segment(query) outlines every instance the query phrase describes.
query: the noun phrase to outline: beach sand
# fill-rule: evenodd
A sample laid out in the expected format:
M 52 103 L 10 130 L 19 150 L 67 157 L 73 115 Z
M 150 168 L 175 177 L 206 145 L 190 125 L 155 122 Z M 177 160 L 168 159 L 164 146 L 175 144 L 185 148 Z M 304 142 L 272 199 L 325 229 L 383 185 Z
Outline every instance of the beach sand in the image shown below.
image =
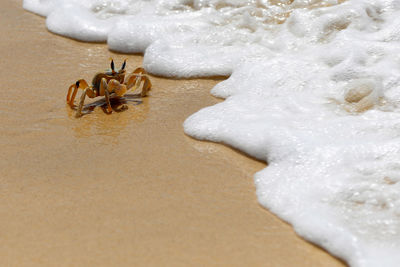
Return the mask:
M 78 119 L 74 118 L 74 112 L 64 103 L 68 86 L 81 77 L 90 81 L 95 73 L 108 67 L 110 57 L 114 58 L 118 66 L 128 57 L 128 71 L 141 64 L 142 57 L 111 53 L 105 44 L 91 44 L 78 42 L 48 33 L 44 18 L 23 11 L 21 1 L 2 2 L 1 15 L 1 90 L 2 94 L 0 114 L 1 133 L 0 180 L 0 266 L 343 266 L 344 264 L 320 249 L 298 237 L 290 226 L 260 206 L 257 202 L 252 174 L 267 166 L 223 145 L 194 140 L 183 133 L 182 123 L 190 115 L 202 108 L 222 101 L 211 96 L 209 91 L 220 79 L 174 80 L 152 77 L 153 87 L 149 97 L 142 99 L 129 99 L 127 110 L 107 116 L 99 106 L 93 112 Z

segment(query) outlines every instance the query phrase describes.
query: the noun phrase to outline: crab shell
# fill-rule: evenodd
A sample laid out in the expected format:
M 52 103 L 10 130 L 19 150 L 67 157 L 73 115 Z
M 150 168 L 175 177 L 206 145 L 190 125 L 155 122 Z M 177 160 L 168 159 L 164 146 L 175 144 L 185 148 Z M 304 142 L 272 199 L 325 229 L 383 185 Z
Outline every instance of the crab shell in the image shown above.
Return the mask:
M 118 82 L 122 84 L 124 81 L 125 75 L 125 71 L 118 71 L 120 72 L 116 72 L 112 73 L 113 72 L 98 73 L 93 77 L 92 82 L 93 87 L 98 93 L 100 86 L 100 85 L 102 78 L 105 78 L 107 82 L 108 82 L 113 79 L 117 80 Z

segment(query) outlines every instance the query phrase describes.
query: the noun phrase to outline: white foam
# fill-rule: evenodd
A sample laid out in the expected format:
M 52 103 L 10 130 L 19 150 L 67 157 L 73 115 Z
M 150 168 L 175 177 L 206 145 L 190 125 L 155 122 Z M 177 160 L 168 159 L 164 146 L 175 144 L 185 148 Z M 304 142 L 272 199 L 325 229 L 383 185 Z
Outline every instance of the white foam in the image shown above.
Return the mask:
M 98 0 L 67 1 L 63 0 L 24 0 L 24 8 L 47 17 L 47 25 L 50 31 L 84 41 L 106 41 L 112 50 L 130 53 L 144 53 L 144 68 L 155 74 L 177 77 L 231 75 L 211 90 L 214 95 L 226 98 L 223 103 L 200 110 L 185 121 L 184 128 L 186 133 L 197 138 L 226 143 L 268 163 L 268 167 L 255 175 L 258 196 L 260 203 L 293 225 L 301 236 L 320 245 L 354 266 L 398 266 L 400 262 L 400 179 L 400 74 L 400 1 L 394 0 L 307 1 L 303 0 L 286 1 L 190 0 L 120 0 L 116 1 Z

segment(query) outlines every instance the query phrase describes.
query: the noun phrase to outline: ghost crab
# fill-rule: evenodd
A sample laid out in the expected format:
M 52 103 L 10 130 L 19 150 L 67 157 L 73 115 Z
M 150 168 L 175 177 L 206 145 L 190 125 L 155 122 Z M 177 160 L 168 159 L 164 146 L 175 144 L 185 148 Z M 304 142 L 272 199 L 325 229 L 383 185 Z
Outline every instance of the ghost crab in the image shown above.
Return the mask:
M 140 67 L 136 69 L 125 79 L 126 71 L 125 69 L 126 65 L 126 59 L 122 65 L 120 70 L 115 71 L 114 61 L 111 58 L 111 70 L 99 73 L 96 74 L 92 80 L 92 84 L 90 86 L 84 79 L 80 79 L 69 87 L 66 100 L 70 107 L 74 108 L 74 102 L 78 89 L 84 90 L 81 96 L 76 115 L 77 118 L 82 116 L 82 109 L 86 95 L 91 98 L 94 98 L 98 96 L 105 96 L 107 107 L 107 112 L 112 113 L 110 101 L 111 98 L 120 97 L 124 96 L 127 92 L 132 89 L 132 91 L 136 90 L 140 85 L 143 82 L 142 90 L 140 94 L 141 97 L 146 96 L 152 85 L 145 70 Z

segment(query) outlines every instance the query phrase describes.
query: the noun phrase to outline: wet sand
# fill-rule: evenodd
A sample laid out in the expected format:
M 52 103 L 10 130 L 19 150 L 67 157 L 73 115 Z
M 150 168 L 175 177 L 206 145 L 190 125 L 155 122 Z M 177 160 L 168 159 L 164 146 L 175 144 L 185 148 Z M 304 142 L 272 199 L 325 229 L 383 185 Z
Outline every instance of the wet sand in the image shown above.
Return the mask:
M 344 266 L 341 262 L 320 249 L 296 236 L 291 227 L 263 208 L 257 202 L 252 175 L 266 165 L 222 145 L 197 141 L 183 134 L 182 123 L 191 114 L 202 108 L 222 101 L 210 96 L 209 91 L 219 80 L 196 79 L 179 81 L 152 77 L 153 87 L 150 96 L 139 101 L 128 101 L 128 110 L 107 116 L 98 106 L 93 112 L 78 119 L 74 119 L 74 112 L 64 103 L 68 86 L 79 78 L 91 79 L 94 73 L 108 67 L 110 56 L 119 64 L 128 57 L 128 71 L 141 64 L 141 56 L 114 54 L 103 44 L 90 44 L 73 41 L 47 32 L 44 19 L 23 10 L 21 1 L 2 2 L 1 15 L 1 90 L 2 94 L 0 114 L 1 147 L 0 162 L 0 266 Z

